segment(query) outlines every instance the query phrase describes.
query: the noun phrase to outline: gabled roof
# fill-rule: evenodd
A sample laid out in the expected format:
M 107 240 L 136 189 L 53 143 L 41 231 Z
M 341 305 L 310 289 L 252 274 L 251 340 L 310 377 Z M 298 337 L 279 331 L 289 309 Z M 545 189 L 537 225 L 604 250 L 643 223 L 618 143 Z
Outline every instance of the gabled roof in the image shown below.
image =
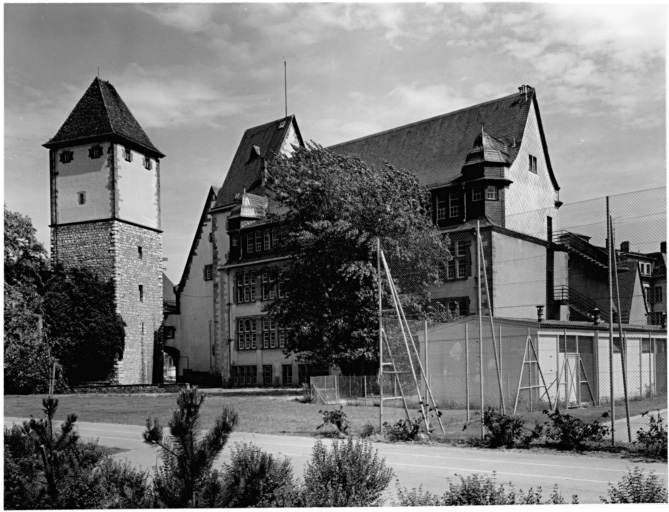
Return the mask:
M 211 186 L 208 191 L 192 244 L 189 251 L 182 276 L 176 288 L 177 293 L 180 293 L 183 289 L 189 277 L 192 261 L 199 243 L 203 234 L 203 227 L 207 221 L 207 217 L 211 209 L 211 204 L 217 197 L 220 191 L 220 187 Z
M 216 208 L 227 206 L 235 202 L 235 196 L 245 191 L 253 191 L 262 185 L 262 174 L 264 161 L 273 158 L 280 150 L 289 132 L 289 128 L 292 124 L 296 132 L 300 145 L 304 144 L 294 115 L 290 116 L 248 129 L 243 135 L 240 143 L 224 181 L 216 204 Z
M 123 139 L 135 144 L 152 154 L 160 158 L 165 156 L 152 143 L 112 84 L 96 77 L 53 138 L 42 146 L 49 148 L 56 148 L 108 137 L 114 137 Z
M 473 145 L 483 130 L 495 140 L 489 140 L 489 150 L 498 151 L 505 145 L 509 165 L 513 163 L 517 155 L 529 115 L 530 105 L 534 106 L 548 170 L 554 187 L 559 190 L 551 165 L 534 89 L 527 86 L 527 93 L 518 93 L 460 110 L 332 146 L 328 149 L 341 154 L 357 155 L 369 165 L 382 165 L 384 160 L 397 167 L 409 169 L 418 176 L 422 185 L 432 188 L 450 183 L 459 176 Z

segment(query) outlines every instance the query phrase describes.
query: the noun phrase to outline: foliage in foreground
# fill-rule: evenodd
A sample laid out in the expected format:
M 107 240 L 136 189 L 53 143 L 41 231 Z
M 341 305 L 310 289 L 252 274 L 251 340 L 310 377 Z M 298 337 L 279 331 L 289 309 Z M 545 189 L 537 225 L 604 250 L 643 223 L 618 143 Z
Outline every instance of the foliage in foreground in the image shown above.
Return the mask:
M 338 154 L 313 143 L 306 148 L 296 148 L 290 158 L 278 156 L 268 164 L 267 187 L 273 196 L 287 211 L 281 219 L 280 250 L 292 255 L 276 277 L 285 283 L 286 292 L 268 304 L 267 311 L 281 323 L 292 328 L 292 335 L 286 340 L 286 353 L 297 353 L 304 362 L 339 366 L 344 374 L 365 374 L 376 369 L 378 337 L 377 322 L 376 240 L 380 238 L 387 258 L 412 268 L 413 288 L 399 291 L 407 302 L 404 307 L 416 313 L 429 314 L 431 306 L 428 290 L 430 285 L 438 281 L 438 265 L 449 259 L 448 243 L 430 220 L 430 195 L 411 172 L 386 165 L 370 167 L 358 158 Z
M 648 473 L 636 466 L 633 470 L 628 470 L 628 473 L 615 485 L 609 483 L 608 498 L 600 497 L 601 501 L 605 503 L 666 503 L 668 498 L 667 488 L 663 486 L 660 480 L 654 472 Z
M 485 441 L 489 447 L 494 448 L 503 446 L 507 448 L 512 448 L 516 446 L 524 447 L 528 447 L 532 440 L 539 438 L 543 431 L 542 425 L 537 424 L 533 430 L 527 428 L 523 419 L 517 416 L 504 414 L 495 410 L 494 408 L 488 407 L 484 412 L 483 422 L 486 430 Z
M 392 470 L 386 467 L 385 460 L 379 457 L 377 452 L 368 442 L 350 439 L 333 443 L 330 451 L 319 440 L 314 446 L 311 459 L 307 464 L 304 474 L 304 483 L 300 492 L 299 506 L 312 507 L 348 507 L 377 506 L 382 504 L 382 494 L 394 476 Z
M 543 500 L 542 491 L 540 487 L 535 490 L 531 487 L 526 493 L 521 490 L 517 491 L 510 482 L 507 489 L 504 484 L 497 484 L 495 472 L 492 476 L 484 476 L 477 474 L 465 477 L 458 475 L 459 482 L 448 481 L 449 487 L 442 496 L 425 491 L 421 487 L 417 489 L 397 488 L 398 498 L 394 504 L 400 506 L 457 506 L 480 505 L 527 505 L 550 504 L 562 504 L 566 503 L 556 484 L 547 499 Z M 574 495 L 571 503 L 578 504 L 578 498 Z
M 587 423 L 568 414 L 563 414 L 557 409 L 551 412 L 544 410 L 543 412 L 548 415 L 550 422 L 546 424 L 547 429 L 546 436 L 548 441 L 553 443 L 558 449 L 567 450 L 574 450 L 583 449 L 588 442 L 593 443 L 601 443 L 610 430 L 596 421 L 591 423 Z
M 39 420 L 32 419 L 21 426 L 15 426 L 4 431 L 4 504 L 7 509 L 36 509 L 57 508 L 61 509 L 98 508 L 148 508 L 155 505 L 146 474 L 114 461 L 97 443 L 81 442 L 75 430 L 76 416 L 71 413 L 58 430 L 54 428 L 53 418 L 59 402 L 51 397 L 43 400 L 45 419 Z
M 225 407 L 217 418 L 213 427 L 205 435 L 200 435 L 200 408 L 205 398 L 196 388 L 182 390 L 177 399 L 178 408 L 174 410 L 169 425 L 170 436 L 164 435 L 163 428 L 156 418 L 147 418 L 147 428 L 143 435 L 145 443 L 160 449 L 163 463 L 156 471 L 154 478 L 154 486 L 157 497 L 161 505 L 171 508 L 213 506 L 217 499 L 220 491 L 217 472 L 212 471 L 213 463 L 223 449 L 238 421 L 238 414 Z
M 658 413 L 657 419 L 651 413 L 649 420 L 649 426 L 648 431 L 642 428 L 637 431 L 637 439 L 636 444 L 641 445 L 643 452 L 647 455 L 666 460 L 667 458 L 667 429 L 664 424 L 662 416 Z

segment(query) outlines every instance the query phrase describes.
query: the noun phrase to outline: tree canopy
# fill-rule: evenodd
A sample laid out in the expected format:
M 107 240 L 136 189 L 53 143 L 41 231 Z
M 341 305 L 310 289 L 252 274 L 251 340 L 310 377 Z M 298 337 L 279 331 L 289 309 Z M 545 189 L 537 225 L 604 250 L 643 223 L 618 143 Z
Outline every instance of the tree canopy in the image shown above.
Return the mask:
M 286 292 L 266 306 L 266 311 L 291 330 L 286 339 L 286 353 L 295 352 L 302 361 L 339 366 L 344 373 L 367 371 L 378 366 L 377 238 L 391 266 L 411 268 L 411 279 L 404 281 L 403 297 L 410 303 L 415 313 L 430 315 L 429 287 L 438 280 L 438 264 L 449 258 L 447 242 L 431 223 L 429 194 L 411 172 L 386 164 L 380 167 L 369 166 L 357 158 L 340 155 L 313 143 L 305 148 L 296 148 L 291 157 L 277 156 L 267 168 L 267 185 L 273 200 L 280 204 L 285 214 L 272 220 L 280 222 L 280 250 L 291 257 L 276 272 Z
M 107 378 L 114 365 L 115 358 L 123 354 L 125 334 L 123 321 L 115 311 L 113 282 L 103 282 L 87 270 L 55 268 L 50 267 L 45 248 L 36 238 L 35 230 L 29 217 L 8 210 L 5 204 L 5 217 L 4 348 L 5 364 L 4 380 L 6 393 L 46 392 L 52 361 L 56 361 L 61 369 L 59 376 L 63 383 L 74 384 L 87 380 L 101 380 Z

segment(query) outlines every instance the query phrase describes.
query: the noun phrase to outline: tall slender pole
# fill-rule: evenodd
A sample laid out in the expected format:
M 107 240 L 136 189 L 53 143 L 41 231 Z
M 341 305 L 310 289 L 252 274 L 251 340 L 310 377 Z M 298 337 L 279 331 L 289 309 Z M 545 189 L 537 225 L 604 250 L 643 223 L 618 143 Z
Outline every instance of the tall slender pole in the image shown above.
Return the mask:
M 428 392 L 427 391 L 429 375 L 428 356 L 428 324 L 426 319 L 424 322 L 424 366 L 425 370 L 423 392 L 423 396 L 427 396 Z
M 613 260 L 613 270 L 615 278 L 616 296 L 617 302 L 619 338 L 621 346 L 621 361 L 624 393 L 626 418 L 628 438 L 628 442 L 632 442 L 631 425 L 629 413 L 629 403 L 627 381 L 627 344 L 626 339 L 623 334 L 622 325 L 622 313 L 620 299 L 617 263 L 617 258 L 615 254 L 615 230 L 613 224 L 613 220 L 611 217 L 611 245 L 614 249 L 612 250 Z
M 612 246 L 611 242 L 610 209 L 609 198 L 607 195 L 606 202 L 607 230 L 608 271 L 609 312 L 609 360 L 610 394 L 611 436 L 612 446 L 615 446 L 615 407 L 614 392 L 613 359 L 613 309 L 612 286 Z
M 383 371 L 383 332 L 382 309 L 382 284 L 381 277 L 380 238 L 377 238 L 377 276 L 378 298 L 378 318 L 379 340 L 379 390 L 380 396 L 379 413 L 379 431 L 381 436 L 383 437 L 383 387 L 384 382 Z
M 284 84 L 285 104 L 285 117 L 287 117 L 288 116 L 287 111 L 287 74 L 286 61 L 284 61 Z
M 477 240 L 477 296 L 479 327 L 479 354 L 480 376 L 480 404 L 481 412 L 480 423 L 481 439 L 484 439 L 484 383 L 483 360 L 483 348 L 482 325 L 482 309 L 481 286 L 481 275 L 480 246 L 481 242 L 480 235 L 480 221 L 477 220 L 476 234 Z
M 469 371 L 469 356 L 468 333 L 468 323 L 465 323 L 465 351 L 466 359 L 465 363 L 466 377 L 465 385 L 466 399 L 466 420 L 468 424 L 470 420 L 470 401 L 469 378 L 470 378 Z

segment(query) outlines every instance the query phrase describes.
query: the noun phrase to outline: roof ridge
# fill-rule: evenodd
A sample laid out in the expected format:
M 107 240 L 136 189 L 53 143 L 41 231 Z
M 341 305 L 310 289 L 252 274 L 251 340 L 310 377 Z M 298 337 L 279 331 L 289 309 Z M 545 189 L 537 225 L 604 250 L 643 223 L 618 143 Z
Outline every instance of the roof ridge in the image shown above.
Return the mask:
M 94 78 L 94 82 L 97 86 L 98 93 L 100 94 L 101 98 L 104 108 L 104 113 L 107 119 L 107 121 L 111 129 L 111 133 L 118 134 L 115 128 L 109 115 L 109 107 L 107 103 L 105 98 L 105 94 L 103 93 L 101 83 L 104 82 L 97 77 Z
M 475 108 L 479 108 L 486 105 L 520 95 L 518 92 L 505 96 L 459 109 L 449 112 L 418 121 L 399 126 L 379 132 L 369 135 L 345 141 L 334 145 L 328 146 L 329 149 L 367 139 L 371 139 L 380 136 L 385 135 L 400 130 L 434 121 L 434 120 L 461 113 Z M 528 101 L 531 101 L 534 94 L 534 88 L 531 88 L 528 92 Z

